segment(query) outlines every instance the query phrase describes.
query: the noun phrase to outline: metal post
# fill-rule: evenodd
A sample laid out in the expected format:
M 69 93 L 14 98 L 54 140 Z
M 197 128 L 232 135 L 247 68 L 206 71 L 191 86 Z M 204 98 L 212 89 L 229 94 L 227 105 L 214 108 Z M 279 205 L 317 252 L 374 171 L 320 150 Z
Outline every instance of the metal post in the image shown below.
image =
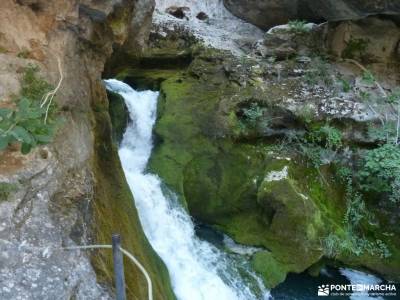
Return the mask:
M 116 300 L 126 300 L 125 283 L 124 272 L 123 259 L 123 255 L 120 249 L 121 243 L 121 238 L 119 234 L 113 234 L 112 237 L 113 262 L 114 264 L 114 271 L 116 290 Z

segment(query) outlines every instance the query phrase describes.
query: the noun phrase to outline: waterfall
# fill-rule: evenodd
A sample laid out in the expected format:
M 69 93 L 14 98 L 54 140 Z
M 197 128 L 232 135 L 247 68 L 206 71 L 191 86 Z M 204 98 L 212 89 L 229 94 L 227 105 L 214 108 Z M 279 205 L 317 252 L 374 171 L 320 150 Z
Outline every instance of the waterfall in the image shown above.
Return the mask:
M 105 81 L 107 88 L 120 94 L 125 100 L 131 119 L 124 135 L 119 152 L 120 159 L 129 185 L 134 196 L 141 223 L 145 233 L 152 246 L 167 266 L 175 294 L 179 300 L 234 300 L 269 299 L 269 293 L 255 276 L 249 272 L 258 284 L 258 291 L 254 291 L 241 277 L 235 263 L 225 254 L 212 245 L 196 237 L 193 223 L 189 215 L 179 204 L 175 195 L 171 192 L 166 193 L 161 180 L 157 175 L 146 172 L 146 166 L 152 150 L 152 129 L 155 123 L 158 93 L 151 91 L 137 92 L 125 83 L 111 79 Z

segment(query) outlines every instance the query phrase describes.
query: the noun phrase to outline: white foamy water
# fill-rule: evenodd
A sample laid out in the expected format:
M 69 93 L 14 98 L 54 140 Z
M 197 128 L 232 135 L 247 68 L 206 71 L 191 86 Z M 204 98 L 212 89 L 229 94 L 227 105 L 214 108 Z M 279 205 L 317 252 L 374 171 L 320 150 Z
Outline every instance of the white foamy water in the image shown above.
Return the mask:
M 129 111 L 131 120 L 123 137 L 119 154 L 126 177 L 135 199 L 135 202 L 144 231 L 152 246 L 162 259 L 168 268 L 174 292 L 179 300 L 236 300 L 269 299 L 269 293 L 262 285 L 260 280 L 254 277 L 258 290 L 256 296 L 244 282 L 225 254 L 207 242 L 199 240 L 195 234 L 194 225 L 189 215 L 180 206 L 173 193 L 164 194 L 160 178 L 156 175 L 146 172 L 146 166 L 152 150 L 152 129 L 155 123 L 158 93 L 150 91 L 137 92 L 125 83 L 111 79 L 105 81 L 107 88 L 123 96 Z M 249 273 L 250 277 L 256 275 Z
M 349 280 L 352 285 L 375 285 L 379 284 L 383 281 L 374 275 L 365 273 L 357 270 L 341 268 L 339 271 L 344 276 Z M 350 300 L 384 300 L 381 296 L 375 297 L 368 295 L 368 292 L 361 289 L 356 291 L 350 296 Z

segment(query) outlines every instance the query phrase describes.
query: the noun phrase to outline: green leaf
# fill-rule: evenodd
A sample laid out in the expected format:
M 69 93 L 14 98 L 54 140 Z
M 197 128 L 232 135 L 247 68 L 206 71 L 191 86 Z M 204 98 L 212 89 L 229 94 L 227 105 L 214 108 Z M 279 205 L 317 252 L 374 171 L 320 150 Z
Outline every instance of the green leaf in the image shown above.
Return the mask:
M 36 140 L 39 144 L 46 144 L 50 143 L 53 139 L 54 138 L 50 135 L 43 135 L 35 134 L 34 136 Z
M 28 119 L 35 119 L 42 118 L 40 117 L 44 114 L 43 113 L 40 109 L 41 108 L 36 108 L 32 107 L 29 111 L 26 112 L 25 117 Z
M 27 154 L 31 151 L 32 147 L 32 145 L 31 144 L 23 143 L 22 144 L 21 149 L 21 153 L 25 155 L 26 154 Z
M 0 122 L 2 119 L 9 118 L 11 116 L 12 112 L 12 110 L 7 108 L 0 108 Z
M 35 142 L 34 139 L 30 133 L 24 128 L 20 126 L 14 126 L 16 127 L 12 129 L 14 130 L 11 130 L 10 134 L 15 137 L 18 141 L 23 143 L 32 144 Z
M 22 97 L 18 102 L 17 106 L 18 106 L 19 111 L 26 112 L 24 111 L 28 111 L 31 104 L 31 102 L 28 98 Z
M 362 76 L 362 79 L 364 83 L 369 84 L 371 85 L 375 83 L 375 79 L 373 74 L 369 71 L 365 71 Z
M 7 148 L 8 144 L 9 144 L 9 140 L 8 136 L 4 136 L 0 135 L 0 151 L 1 151 Z

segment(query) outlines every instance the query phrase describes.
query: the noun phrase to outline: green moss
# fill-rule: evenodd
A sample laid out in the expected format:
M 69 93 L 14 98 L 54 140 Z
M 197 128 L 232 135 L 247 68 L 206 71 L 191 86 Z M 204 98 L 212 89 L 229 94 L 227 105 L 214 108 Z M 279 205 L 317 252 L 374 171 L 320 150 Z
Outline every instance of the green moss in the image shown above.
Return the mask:
M 346 43 L 346 47 L 345 48 L 342 52 L 341 56 L 344 58 L 354 59 L 355 58 L 362 58 L 366 55 L 366 51 L 370 42 L 369 40 L 365 39 L 359 39 L 351 37 L 351 39 Z
M 17 190 L 17 186 L 14 184 L 0 182 L 0 201 L 4 201 L 7 200 L 11 193 L 15 192 Z
M 183 172 L 186 165 L 197 156 L 197 152 L 212 153 L 216 152 L 215 148 L 202 133 L 202 128 L 206 129 L 210 122 L 201 118 L 207 113 L 199 111 L 192 99 L 197 97 L 202 99 L 206 102 L 211 100 L 209 97 L 213 97 L 213 92 L 197 94 L 195 91 L 196 87 L 189 78 L 183 78 L 180 76 L 174 76 L 163 82 L 161 86 L 161 92 L 162 96 L 159 102 L 158 107 L 159 118 L 155 128 L 155 132 L 162 142 L 158 144 L 154 151 L 150 161 L 150 168 L 158 173 L 164 180 L 167 185 L 184 197 L 183 182 Z M 197 110 L 198 116 L 194 119 L 192 116 Z
M 19 52 L 18 51 L 17 56 L 19 58 L 27 59 L 29 58 L 31 54 L 29 50 L 23 50 Z
M 200 154 L 187 164 L 184 174 L 184 193 L 186 198 L 191 200 L 188 203 L 190 212 L 199 219 L 206 221 L 216 220 L 220 217 L 257 209 L 256 197 L 257 189 L 257 182 L 262 174 L 264 162 L 262 153 L 258 152 L 258 148 L 250 145 L 240 145 L 234 146 L 229 143 L 218 143 L 220 151 L 212 153 Z
M 334 175 L 332 168 L 323 166 L 318 169 L 309 166 L 289 146 L 278 152 L 279 156 L 286 153 L 292 160 L 274 158 L 268 141 L 261 138 L 262 133 L 256 130 L 242 131 L 239 126 L 245 108 L 254 103 L 265 109 L 264 114 L 273 117 L 285 115 L 286 111 L 275 106 L 275 102 L 299 87 L 297 82 L 285 86 L 275 85 L 268 86 L 268 90 L 263 90 L 254 85 L 241 86 L 236 74 L 239 63 L 224 53 L 212 51 L 208 54 L 200 51 L 195 57 L 186 72 L 182 71 L 162 81 L 160 85 L 161 93 L 158 110 L 158 119 L 155 130 L 157 143 L 150 161 L 150 169 L 159 175 L 172 190 L 178 193 L 190 213 L 195 219 L 209 224 L 226 233 L 241 244 L 265 247 L 272 258 L 265 258 L 265 267 L 262 256 L 256 260 L 258 270 L 270 286 L 284 279 L 287 272 L 302 272 L 319 261 L 325 253 L 320 241 L 331 232 L 345 234 L 343 219 L 346 207 L 343 187 Z M 288 177 L 281 180 L 268 182 L 263 179 L 272 171 L 280 171 L 288 166 Z M 387 265 L 379 259 L 367 264 L 383 270 Z M 268 283 L 270 263 L 275 268 L 270 275 L 275 281 Z M 310 115 L 308 124 L 321 127 Z M 332 143 L 327 143 L 326 138 L 322 142 L 333 147 Z M 349 256 L 349 262 L 353 259 L 361 264 L 358 260 Z
M 322 223 L 318 210 L 310 199 L 306 202 L 295 189 L 283 199 L 276 200 L 277 205 L 290 205 L 284 202 L 294 195 L 299 202 L 298 207 L 294 204 L 287 209 L 288 213 L 285 218 L 285 213 L 273 222 L 274 210 L 268 210 L 266 205 L 262 205 L 258 199 L 259 186 L 268 171 L 280 169 L 288 162 L 273 160 L 267 155 L 264 145 L 240 143 L 230 139 L 228 131 L 236 125 L 229 124 L 238 121 L 234 110 L 238 102 L 234 98 L 229 101 L 231 95 L 238 91 L 243 99 L 251 99 L 255 96 L 251 88 L 239 90 L 228 83 L 225 76 L 214 63 L 206 60 L 196 60 L 191 66 L 188 74 L 180 74 L 163 81 L 161 85 L 161 98 L 159 104 L 159 116 L 155 131 L 159 141 L 152 155 L 150 165 L 152 170 L 161 176 L 167 184 L 183 198 L 191 215 L 200 221 L 212 224 L 227 233 L 240 243 L 267 247 L 285 267 L 284 271 L 300 272 L 319 259 L 322 253 L 319 248 L 320 227 Z M 304 249 L 302 260 L 298 258 L 298 249 Z M 305 219 L 303 210 L 309 210 L 309 216 Z M 211 60 L 219 58 L 216 53 Z M 284 185 L 283 192 L 288 188 Z
M 281 264 L 280 262 L 276 260 L 270 252 L 266 251 L 262 251 L 256 253 L 252 258 L 251 262 L 253 267 L 262 277 L 266 286 L 269 288 L 273 288 L 274 287 L 285 280 L 287 272 L 285 264 Z
M 321 212 L 325 226 L 334 228 L 341 227 L 344 213 L 345 213 L 346 202 L 344 199 L 345 192 L 343 187 L 336 179 L 333 175 L 331 168 L 326 166 L 322 167 L 318 170 L 310 167 L 304 168 L 299 161 L 299 167 L 291 168 L 289 171 L 291 177 L 296 178 L 299 188 L 307 193 Z
M 148 89 L 155 90 L 159 90 L 162 82 L 170 78 L 175 76 L 180 73 L 181 69 L 152 69 L 154 68 L 146 69 L 142 69 L 132 67 L 119 69 L 117 74 L 114 77 L 119 80 L 126 82 L 138 90 L 144 90 Z
M 114 35 L 120 42 L 124 41 L 126 37 L 125 37 L 129 32 L 129 26 L 131 23 L 132 14 L 132 10 L 128 9 L 123 9 L 122 6 L 120 7 L 116 7 L 113 12 L 108 18 L 107 23 Z
M 113 142 L 118 146 L 121 141 L 124 133 L 129 119 L 129 114 L 123 97 L 115 92 L 107 91 L 109 102 L 109 112 L 111 120 L 112 126 L 112 136 Z

